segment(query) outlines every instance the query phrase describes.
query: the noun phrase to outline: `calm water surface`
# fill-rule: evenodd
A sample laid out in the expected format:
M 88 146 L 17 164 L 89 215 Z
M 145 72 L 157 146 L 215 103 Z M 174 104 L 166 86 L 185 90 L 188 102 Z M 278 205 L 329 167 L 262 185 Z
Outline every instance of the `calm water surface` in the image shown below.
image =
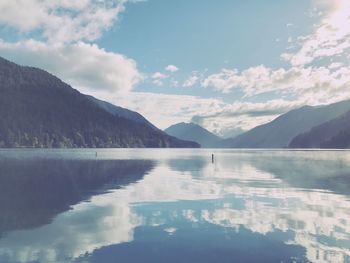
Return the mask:
M 24 262 L 107 262 L 177 262 L 350 262 L 350 152 L 342 151 L 252 151 L 214 150 L 98 150 L 97 156 L 95 150 L 0 150 L 0 263 Z M 215 153 L 215 162 L 211 163 L 211 153 Z

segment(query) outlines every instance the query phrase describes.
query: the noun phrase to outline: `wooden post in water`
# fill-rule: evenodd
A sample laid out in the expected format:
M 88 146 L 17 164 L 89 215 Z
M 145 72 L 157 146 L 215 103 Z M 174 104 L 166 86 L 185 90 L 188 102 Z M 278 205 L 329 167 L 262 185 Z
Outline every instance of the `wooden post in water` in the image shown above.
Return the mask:
M 212 154 L 212 163 L 214 163 L 214 154 Z

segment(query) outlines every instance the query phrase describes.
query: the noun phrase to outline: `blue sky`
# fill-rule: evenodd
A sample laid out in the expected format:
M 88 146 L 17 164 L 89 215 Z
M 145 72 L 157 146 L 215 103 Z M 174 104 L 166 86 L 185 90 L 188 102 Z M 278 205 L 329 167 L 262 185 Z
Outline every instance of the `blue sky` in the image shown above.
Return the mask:
M 290 110 L 307 104 L 314 105 L 330 103 L 349 98 L 350 70 L 349 62 L 350 50 L 350 3 L 346 0 L 189 0 L 82 0 L 78 1 L 60 0 L 5 0 L 0 2 L 0 55 L 21 64 L 40 67 L 56 75 L 80 91 L 128 108 L 138 111 L 160 128 L 182 121 L 194 121 L 220 135 L 228 135 L 269 121 Z
M 122 15 L 119 24 L 115 26 L 100 39 L 97 43 L 108 50 L 122 53 L 136 60 L 141 71 L 151 74 L 158 71 L 165 73 L 164 68 L 170 64 L 176 65 L 179 69 L 173 77 L 182 82 L 194 71 L 213 73 L 224 67 L 231 68 L 243 69 L 256 65 L 265 64 L 275 68 L 287 64 L 278 57 L 285 51 L 289 37 L 303 35 L 311 31 L 313 19 L 309 16 L 308 12 L 311 8 L 311 2 L 303 0 L 297 1 L 293 0 L 281 1 L 269 0 L 265 1 L 199 0 L 190 1 L 186 0 L 173 1 L 161 0 L 154 0 L 135 4 L 128 4 L 126 10 Z M 210 90 L 201 88 L 185 89 L 177 87 L 167 88 L 156 86 L 146 82 L 136 88 L 140 91 L 197 95 L 209 97 L 217 95 Z M 170 82 L 166 86 L 173 86 Z M 236 96 L 229 96 L 231 100 Z
M 158 0 L 153 0 L 136 4 L 128 4 L 120 22 L 102 37 L 97 43 L 109 50 L 121 52 L 137 60 L 141 69 L 145 71 L 152 71 L 163 68 L 169 64 L 179 65 L 185 71 L 210 69 L 214 71 L 222 68 L 222 66 L 235 67 L 242 69 L 261 63 L 267 63 L 273 66 L 281 66 L 281 61 L 278 56 L 285 50 L 288 37 L 294 34 L 301 35 L 311 31 L 312 20 L 307 13 L 310 8 L 310 2 L 304 0 L 300 1 L 290 0 L 283 1 L 269 0 L 264 1 L 202 0 L 180 0 L 176 1 Z M 287 28 L 286 25 L 293 23 L 293 27 Z M 280 44 L 275 40 L 280 39 Z

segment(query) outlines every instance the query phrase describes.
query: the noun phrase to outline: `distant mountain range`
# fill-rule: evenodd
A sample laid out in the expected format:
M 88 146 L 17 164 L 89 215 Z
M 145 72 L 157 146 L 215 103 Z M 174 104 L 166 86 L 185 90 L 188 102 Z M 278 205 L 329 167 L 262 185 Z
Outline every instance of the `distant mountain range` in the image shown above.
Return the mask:
M 196 124 L 192 123 L 186 123 L 182 122 L 171 126 L 164 130 L 167 134 L 171 135 L 183 140 L 194 141 L 198 143 L 204 148 L 213 148 L 217 147 L 222 139 L 200 126 Z
M 350 111 L 341 116 L 324 123 L 313 128 L 307 132 L 294 137 L 289 146 L 291 148 L 340 148 L 338 149 L 350 148 Z
M 71 87 L 56 77 L 41 69 L 17 65 L 0 57 L 0 147 L 47 147 L 51 148 L 100 147 L 181 147 L 196 148 L 201 146 L 207 148 L 350 148 L 350 100 L 317 107 L 305 106 L 288 112 L 268 123 L 256 127 L 233 138 L 223 139 L 194 123 L 179 123 L 168 128 L 163 132 L 156 127 L 140 114 L 81 93 Z M 234 126 L 231 130 L 238 130 Z
M 0 147 L 55 147 L 59 148 L 66 147 L 200 147 L 197 143 L 178 139 L 169 135 L 158 129 L 139 114 L 80 93 L 56 77 L 40 69 L 21 66 L 0 58 Z
M 283 148 L 300 146 L 301 148 L 306 147 L 332 147 L 333 143 L 334 142 L 326 141 L 331 139 L 331 136 L 339 136 L 332 139 L 337 140 L 346 136 L 346 127 L 344 119 L 337 119 L 344 114 L 350 111 L 350 101 L 344 101 L 324 106 L 313 107 L 309 106 L 305 106 L 282 115 L 271 122 L 256 127 L 234 138 L 223 140 L 220 144 L 221 147 L 232 148 Z M 322 141 L 317 140 L 313 143 L 313 138 L 316 130 L 319 134 L 320 138 L 327 138 L 327 140 L 320 142 Z M 326 132 L 328 134 L 320 135 L 322 133 L 326 133 L 325 126 L 335 132 Z M 319 128 L 314 128 L 323 124 L 326 125 Z M 315 130 L 309 133 L 313 128 Z M 331 121 L 336 118 L 337 120 Z M 306 133 L 306 135 L 300 135 Z

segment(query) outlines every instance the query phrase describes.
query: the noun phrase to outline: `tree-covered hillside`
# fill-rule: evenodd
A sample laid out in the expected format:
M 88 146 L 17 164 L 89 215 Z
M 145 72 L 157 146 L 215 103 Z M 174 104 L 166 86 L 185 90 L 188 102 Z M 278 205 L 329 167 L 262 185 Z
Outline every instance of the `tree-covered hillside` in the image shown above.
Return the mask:
M 40 69 L 20 66 L 1 58 L 0 59 L 0 147 L 55 147 L 59 148 L 66 147 L 193 147 L 199 147 L 198 143 L 183 141 L 168 135 L 148 125 L 140 123 L 112 114 L 100 107 L 90 99 L 69 86 L 56 77 Z
M 290 143 L 289 147 L 294 148 L 332 148 L 343 149 L 350 148 L 350 111 L 337 118 L 331 120 L 313 128 L 307 132 L 299 135 L 294 138 Z

